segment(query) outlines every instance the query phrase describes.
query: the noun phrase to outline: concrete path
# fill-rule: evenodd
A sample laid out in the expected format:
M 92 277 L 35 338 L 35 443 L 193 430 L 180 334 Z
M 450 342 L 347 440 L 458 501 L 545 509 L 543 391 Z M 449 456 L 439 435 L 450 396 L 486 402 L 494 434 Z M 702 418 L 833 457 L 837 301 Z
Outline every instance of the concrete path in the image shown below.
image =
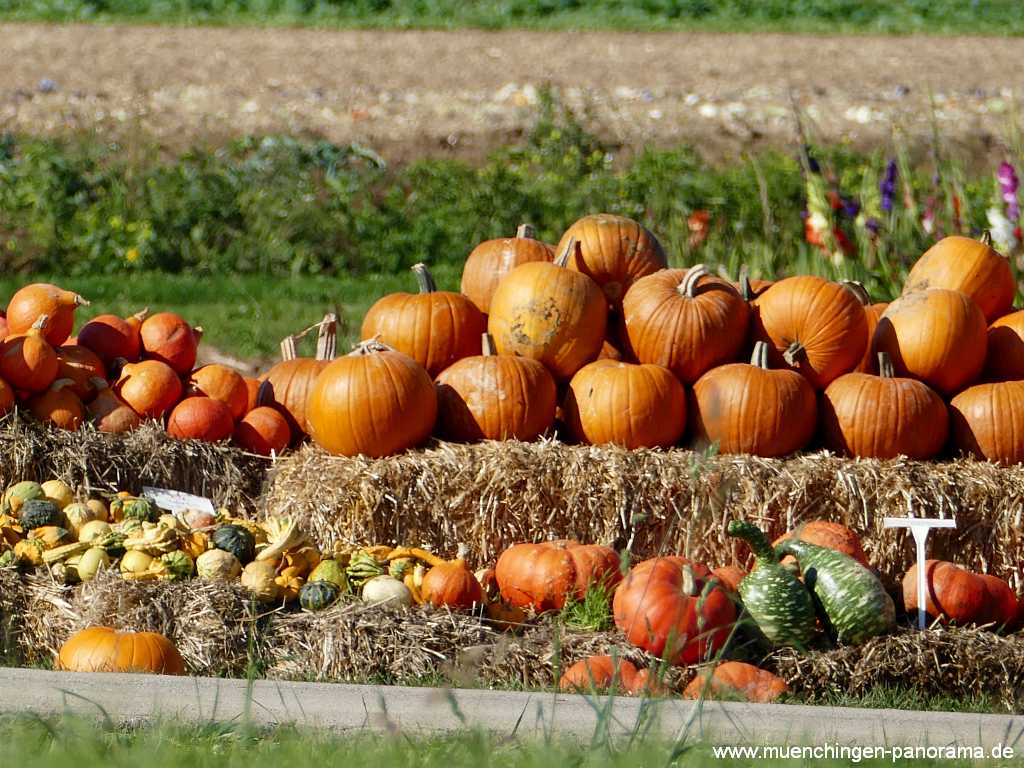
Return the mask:
M 112 674 L 83 674 L 0 668 L 0 712 L 71 713 L 126 721 L 176 718 L 192 722 L 241 720 L 248 716 L 261 725 L 296 724 L 342 730 L 369 728 L 410 732 L 452 731 L 475 726 L 499 733 L 538 736 L 551 733 L 589 738 L 594 735 L 601 712 L 607 709 L 610 735 L 620 737 L 642 727 L 669 737 L 703 738 L 714 744 L 827 744 L 873 746 L 963 745 L 991 750 L 996 745 L 1013 745 L 1017 755 L 1024 754 L 1024 717 L 711 702 L 702 705 L 678 699 L 650 701 L 620 698 L 612 700 L 571 695 L 284 682 L 256 680 L 250 692 L 245 680 Z

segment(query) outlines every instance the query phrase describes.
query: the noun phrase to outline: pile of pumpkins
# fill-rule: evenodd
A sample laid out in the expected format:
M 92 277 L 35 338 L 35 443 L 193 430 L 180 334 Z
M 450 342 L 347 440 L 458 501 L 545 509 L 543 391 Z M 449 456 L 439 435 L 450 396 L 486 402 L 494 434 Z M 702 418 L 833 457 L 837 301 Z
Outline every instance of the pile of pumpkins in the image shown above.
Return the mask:
M 11 298 L 0 324 L 0 416 L 20 403 L 40 420 L 71 431 L 90 420 L 102 432 L 121 433 L 133 430 L 145 419 L 165 420 L 167 431 L 176 438 L 215 441 L 232 439 L 240 448 L 263 455 L 282 452 L 293 438 L 285 415 L 259 400 L 260 381 L 246 378 L 229 367 L 213 363 L 194 370 L 201 332 L 172 311 L 149 315 L 145 309 L 127 319 L 107 313 L 91 319 L 72 337 L 76 308 L 89 303 L 79 295 L 51 284 L 37 283 L 22 287 Z
M 352 354 L 310 370 L 301 386 L 305 430 L 328 451 L 343 455 L 385 456 L 418 445 L 430 435 L 461 442 L 489 439 L 531 440 L 553 429 L 572 441 L 629 448 L 716 444 L 721 452 L 776 457 L 816 445 L 852 457 L 929 459 L 948 449 L 1010 465 L 1024 460 L 1024 312 L 1011 309 L 1016 287 L 1008 260 L 983 241 L 953 235 L 936 242 L 911 269 L 902 296 L 889 304 L 873 303 L 861 285 L 806 275 L 772 281 L 727 280 L 700 266 L 671 270 L 655 236 L 632 219 L 600 213 L 574 222 L 555 247 L 537 240 L 526 226 L 514 238 L 486 241 L 469 253 L 459 293 L 437 290 L 427 267 L 415 265 L 420 293 L 385 295 L 370 308 L 362 324 L 362 342 Z

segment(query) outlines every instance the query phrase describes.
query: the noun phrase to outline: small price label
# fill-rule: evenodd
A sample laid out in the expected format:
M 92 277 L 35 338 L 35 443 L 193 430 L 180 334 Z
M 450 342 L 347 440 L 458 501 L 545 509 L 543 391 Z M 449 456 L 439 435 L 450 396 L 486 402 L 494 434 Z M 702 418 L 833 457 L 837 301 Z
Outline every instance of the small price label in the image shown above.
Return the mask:
M 189 510 L 194 510 L 216 514 L 216 510 L 213 504 L 209 499 L 175 490 L 150 487 L 143 486 L 143 496 L 147 498 L 160 508 L 172 513 L 179 513 Z

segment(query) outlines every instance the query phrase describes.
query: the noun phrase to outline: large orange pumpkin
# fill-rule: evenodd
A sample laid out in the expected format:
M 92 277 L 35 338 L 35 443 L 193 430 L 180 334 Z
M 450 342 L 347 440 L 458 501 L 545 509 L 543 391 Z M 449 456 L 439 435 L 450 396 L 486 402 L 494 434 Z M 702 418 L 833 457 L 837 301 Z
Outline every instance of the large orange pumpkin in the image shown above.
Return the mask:
M 786 365 L 804 375 L 815 389 L 822 390 L 835 378 L 854 369 L 860 362 L 868 345 L 868 323 L 863 306 L 857 295 L 846 286 L 814 276 L 806 275 L 788 278 L 775 283 L 754 301 L 753 332 L 755 340 L 770 342 L 771 358 L 773 366 Z
M 488 240 L 477 245 L 466 259 L 462 274 L 460 291 L 485 315 L 489 313 L 490 303 L 498 284 L 510 271 L 521 264 L 531 262 L 551 262 L 555 252 L 552 246 L 536 239 L 533 228 L 525 224 L 519 227 L 514 238 Z
M 48 390 L 31 398 L 28 403 L 29 409 L 38 420 L 48 422 L 61 429 L 72 431 L 78 430 L 85 417 L 85 407 L 74 391 L 74 383 L 69 379 L 57 379 Z
M 879 320 L 889 303 L 872 303 L 870 296 L 862 284 L 858 282 L 843 280 L 839 282 L 852 292 L 863 305 L 867 324 L 868 334 L 867 332 L 868 343 L 865 347 L 860 363 L 852 370 L 863 373 L 878 373 L 877 358 L 873 351 L 872 339 Z
M 1024 309 L 1000 317 L 989 326 L 987 333 L 986 359 L 984 369 L 984 378 L 989 381 L 1009 381 L 1024 380 Z
M 167 425 L 167 432 L 173 437 L 180 439 L 192 439 L 208 442 L 218 442 L 231 437 L 234 430 L 234 420 L 228 406 L 221 401 L 210 397 L 196 396 L 184 399 L 171 411 Z
M 495 575 L 503 600 L 517 607 L 532 606 L 535 611 L 560 610 L 569 598 L 582 601 L 591 587 L 602 586 L 609 590 L 615 586 L 621 578 L 618 554 L 611 548 L 598 545 L 586 545 L 572 540 L 562 540 L 532 544 L 526 543 L 513 545 L 501 554 L 495 566 Z
M 31 327 L 23 334 L 9 335 L 0 345 L 0 374 L 15 390 L 29 392 L 41 392 L 47 390 L 56 378 L 59 368 L 57 353 L 45 337 L 45 330 L 48 326 L 49 319 L 48 315 L 41 315 Z
M 110 367 L 119 358 L 135 363 L 140 357 L 142 345 L 140 331 L 143 321 L 148 317 L 148 309 L 144 309 L 128 318 L 124 318 L 111 314 L 105 314 L 95 317 L 83 326 L 77 334 L 78 344 L 91 350 L 102 360 L 105 366 Z
M 291 440 L 291 431 L 285 418 L 276 410 L 267 406 L 253 408 L 236 425 L 233 437 L 234 443 L 244 450 L 261 455 L 268 456 L 272 453 L 281 454 L 288 446 Z
M 56 349 L 58 364 L 57 379 L 67 379 L 71 381 L 71 390 L 84 402 L 89 402 L 97 393 L 96 379 L 105 380 L 106 376 L 106 368 L 101 359 L 87 347 L 79 345 L 63 346 Z
M 515 356 L 494 354 L 493 341 L 489 335 L 484 334 L 482 355 L 464 358 L 441 373 L 436 380 L 438 403 L 437 432 L 446 439 L 462 442 L 471 442 L 483 439 L 503 440 L 507 439 L 532 440 L 550 428 L 554 421 L 556 404 L 556 385 L 548 370 L 537 360 Z
M 76 633 L 63 644 L 59 652 L 56 665 L 59 670 L 78 672 L 102 672 L 145 673 L 176 675 L 184 674 L 184 661 L 172 642 L 161 634 L 152 632 L 120 632 L 108 627 L 90 627 Z
M 564 420 L 570 432 L 577 441 L 593 444 L 614 444 L 629 449 L 644 447 L 668 447 L 678 442 L 686 428 L 686 396 L 682 385 L 669 370 L 659 365 L 624 363 L 606 359 L 596 361 L 581 368 L 570 381 L 562 408 Z
M 145 357 L 167 363 L 177 374 L 186 375 L 191 372 L 195 364 L 198 347 L 202 332 L 201 328 L 193 328 L 179 315 L 169 312 L 161 312 L 146 318 L 140 326 L 140 336 L 142 348 Z
M 783 679 L 772 673 L 745 662 L 727 661 L 715 665 L 712 671 L 705 670 L 697 675 L 684 689 L 683 697 L 687 699 L 738 699 L 749 702 L 762 703 L 772 702 L 788 691 L 788 687 Z
M 796 540 L 832 549 L 847 555 L 866 567 L 870 567 L 859 537 L 852 529 L 838 522 L 822 520 L 812 520 L 799 525 L 794 531 L 790 531 L 777 538 L 772 545 L 776 546 L 786 539 L 795 538 Z
M 735 605 L 705 565 L 691 562 L 681 557 L 660 557 L 644 561 L 633 568 L 616 591 L 613 603 L 614 622 L 632 644 L 674 664 L 693 664 L 703 659 L 723 646 L 736 618 Z
M 240 419 L 248 411 L 249 392 L 243 377 L 232 369 L 220 364 L 211 364 L 194 371 L 188 381 L 186 393 L 188 396 L 203 395 L 220 401 L 227 405 L 234 420 Z
M 625 295 L 622 309 L 628 346 L 635 358 L 643 363 L 652 363 L 667 367 L 682 383 L 691 384 L 710 368 L 734 361 L 746 342 L 749 319 L 749 306 L 728 282 L 708 275 L 705 265 L 698 265 L 688 270 L 663 270 L 639 279 Z
M 593 691 L 602 692 L 610 690 L 626 693 L 631 693 L 637 690 L 637 677 L 639 670 L 628 660 L 614 658 L 608 655 L 594 655 L 581 660 L 569 667 L 559 679 L 559 689 L 566 692 L 588 693 Z
M 946 622 L 965 624 L 973 622 L 983 608 L 987 593 L 985 582 L 975 574 L 953 563 L 930 559 L 925 562 L 926 586 L 926 598 L 925 609 L 928 615 Z M 915 615 L 919 607 L 917 596 L 917 567 L 916 562 L 906 573 L 902 582 L 904 604 L 908 614 Z
M 1024 462 L 1024 381 L 1005 381 L 1007 382 L 979 384 L 962 391 L 951 400 L 949 406 L 950 424 L 955 446 L 960 450 L 981 459 L 985 459 L 1004 465 L 1012 465 Z
M 117 434 L 125 433 L 133 430 L 139 426 L 141 422 L 140 416 L 108 386 L 106 381 L 101 379 L 95 379 L 94 384 L 97 390 L 97 394 L 87 406 L 87 412 L 89 417 L 99 431 Z
M 751 364 L 734 363 L 712 369 L 697 381 L 692 391 L 689 410 L 693 434 L 699 447 L 716 443 L 722 453 L 746 453 L 766 457 L 786 455 L 804 447 L 814 434 L 817 422 L 817 407 L 814 392 L 809 382 L 794 370 L 769 370 L 767 343 L 760 342 L 755 345 Z
M 583 217 L 570 226 L 563 235 L 555 250 L 561 254 L 573 239 L 581 245 L 568 263 L 569 268 L 588 275 L 599 285 L 612 308 L 618 308 L 631 285 L 640 278 L 667 267 L 667 261 L 662 247 L 652 233 L 635 221 L 626 217 L 610 214 L 597 214 Z
M 45 329 L 45 338 L 53 346 L 58 346 L 64 343 L 70 335 L 74 324 L 74 312 L 77 307 L 90 304 L 86 300 L 76 293 L 62 289 L 52 284 L 38 283 L 25 286 L 17 291 L 10 299 L 6 313 L 8 335 L 24 334 L 34 325 L 40 316 L 46 315 L 49 319 Z
M 335 356 L 337 317 L 328 313 L 321 322 L 295 335 L 287 337 L 281 343 L 282 359 L 261 377 L 257 400 L 258 405 L 274 407 L 287 421 L 292 433 L 292 442 L 298 442 L 307 435 L 308 427 L 306 416 L 306 407 L 309 394 L 317 377 Z M 313 329 L 318 331 L 316 358 L 298 358 L 296 351 L 296 342 Z
M 944 401 L 926 384 L 915 379 L 895 377 L 889 356 L 884 352 L 879 355 L 879 376 L 855 372 L 838 377 L 826 388 L 820 400 L 821 425 L 825 446 L 838 453 L 863 458 L 889 459 L 901 455 L 916 459 L 927 459 L 936 455 L 943 447 L 948 436 L 948 412 Z
M 433 377 L 460 359 L 480 353 L 480 339 L 486 328 L 486 318 L 469 299 L 461 294 L 447 291 L 439 291 L 426 265 L 421 263 L 411 267 L 419 283 L 419 294 L 397 293 L 382 297 L 369 309 L 362 323 L 361 338 L 365 340 L 376 338 L 385 344 L 413 358 Z
M 453 608 L 467 609 L 485 603 L 482 587 L 463 559 L 458 559 L 433 566 L 424 576 L 421 588 L 422 597 L 425 602 L 435 606 L 447 606 Z
M 570 255 L 578 250 L 578 242 L 571 238 L 554 263 L 532 262 L 518 266 L 502 280 L 492 298 L 488 320 L 488 331 L 494 339 L 497 351 L 502 354 L 514 354 L 541 361 L 558 380 L 568 380 L 585 364 L 597 358 L 604 340 L 607 321 L 607 303 L 598 285 L 586 275 L 566 268 Z
M 317 378 L 309 394 L 306 413 L 310 436 L 322 447 L 334 454 L 350 456 L 363 455 L 377 458 L 400 452 L 420 444 L 429 436 L 434 426 L 437 412 L 437 397 L 433 382 L 423 367 L 410 357 L 375 341 L 362 342 L 353 352 L 330 363 Z
M 987 335 L 986 319 L 978 307 L 964 292 L 942 289 L 929 289 L 905 294 L 889 305 L 880 319 L 874 335 L 873 346 L 875 352 L 886 352 L 891 358 L 896 375 L 918 378 L 943 395 L 952 395 L 977 379 L 985 362 Z
M 178 402 L 182 393 L 182 384 L 174 370 L 166 364 L 157 360 L 145 360 L 138 363 L 124 365 L 119 378 L 113 388 L 116 394 L 142 417 L 159 419 Z
M 990 239 L 986 237 L 979 241 L 960 236 L 949 236 L 939 241 L 921 256 L 909 272 L 903 291 L 904 294 L 935 288 L 961 291 L 973 300 L 981 310 L 987 322 L 991 322 L 1003 315 L 1010 309 L 1016 290 L 1016 286 L 1008 260 L 992 248 Z

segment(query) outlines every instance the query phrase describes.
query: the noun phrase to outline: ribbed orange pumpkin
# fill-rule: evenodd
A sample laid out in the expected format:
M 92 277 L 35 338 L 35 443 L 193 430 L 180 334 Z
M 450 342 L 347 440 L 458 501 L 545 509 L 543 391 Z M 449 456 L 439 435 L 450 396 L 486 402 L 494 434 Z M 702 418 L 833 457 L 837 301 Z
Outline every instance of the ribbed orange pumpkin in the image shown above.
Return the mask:
M 102 672 L 145 673 L 179 675 L 184 674 L 184 661 L 174 645 L 162 634 L 150 632 L 120 632 L 108 627 L 92 627 L 77 632 L 61 646 L 56 665 L 59 670 L 78 672 Z
M 167 433 L 178 439 L 192 439 L 208 442 L 218 442 L 231 437 L 234 430 L 234 421 L 229 407 L 220 401 L 209 397 L 198 396 L 185 398 L 172 410 L 168 420 Z
M 186 375 L 191 372 L 195 364 L 197 351 L 202 332 L 201 328 L 193 328 L 179 315 L 169 312 L 161 312 L 146 318 L 142 323 L 140 329 L 140 338 L 145 358 L 162 361 L 180 375 Z
M 705 670 L 698 674 L 684 689 L 683 698 L 695 700 L 700 699 L 734 699 L 757 703 L 768 703 L 774 701 L 789 690 L 785 681 L 777 675 L 744 662 L 726 661 L 715 665 L 712 671 Z
M 34 325 L 40 316 L 45 315 L 50 319 L 45 330 L 45 338 L 53 346 L 58 346 L 64 343 L 70 335 L 74 324 L 74 312 L 77 307 L 90 303 L 76 293 L 62 289 L 52 284 L 37 283 L 25 286 L 17 291 L 10 299 L 6 314 L 9 335 L 24 334 Z
M 115 393 L 143 418 L 160 418 L 179 401 L 182 393 L 182 384 L 175 371 L 166 364 L 157 360 L 145 360 L 138 363 L 124 365 L 119 378 L 113 388 Z
M 991 241 L 987 237 L 980 241 L 960 236 L 949 236 L 939 241 L 917 260 L 909 273 L 903 290 L 904 294 L 935 288 L 961 291 L 973 300 L 980 308 L 987 322 L 991 322 L 1006 313 L 1011 307 L 1016 287 L 1008 260 L 990 247 Z
M 1008 381 L 975 385 L 965 390 L 952 399 L 949 406 L 950 422 L 954 443 L 958 449 L 981 459 L 985 459 L 1004 465 L 1012 465 L 1024 462 L 1024 381 Z
M 987 593 L 985 582 L 975 574 L 953 563 L 930 559 L 925 562 L 926 586 L 926 597 L 925 610 L 933 619 L 938 618 L 944 623 L 949 622 L 963 625 L 973 622 L 983 608 Z M 907 571 L 902 583 L 904 603 L 907 613 L 913 615 L 918 611 L 917 589 L 917 564 Z
M 466 259 L 462 274 L 460 291 L 485 315 L 489 312 L 491 299 L 500 281 L 515 267 L 528 262 L 552 262 L 555 249 L 550 245 L 536 239 L 533 228 L 525 224 L 519 227 L 515 237 L 485 241 L 476 246 Z
M 503 440 L 507 439 L 532 440 L 550 428 L 554 421 L 556 402 L 556 386 L 549 372 L 539 361 L 510 355 L 495 355 L 491 337 L 485 334 L 483 340 L 483 355 L 464 358 L 441 373 L 436 380 L 438 402 L 437 433 L 446 439 L 462 442 L 471 442 L 483 439 Z
M 951 395 L 976 380 L 981 372 L 986 356 L 987 330 L 984 316 L 976 304 L 963 292 L 943 289 L 930 289 L 905 294 L 890 304 L 880 319 L 873 340 L 874 351 L 889 353 L 896 375 L 921 379 L 942 395 Z
M 287 421 L 292 433 L 292 443 L 298 442 L 307 435 L 308 427 L 306 412 L 308 397 L 317 377 L 335 356 L 337 319 L 333 314 L 328 314 L 321 322 L 297 335 L 285 338 L 281 344 L 282 362 L 276 364 L 260 378 L 260 387 L 257 394 L 257 405 L 274 407 Z M 315 327 L 318 331 L 316 358 L 300 358 L 296 356 L 296 341 Z
M 583 544 L 570 540 L 515 544 L 500 555 L 495 567 L 495 576 L 503 599 L 514 606 L 531 607 L 538 612 L 562 609 L 568 599 L 583 600 L 591 587 L 599 585 L 610 590 L 621 580 L 619 555 L 609 547 Z
M 1013 629 L 1015 625 L 1018 609 L 1018 600 L 1007 582 L 991 574 L 978 574 L 978 578 L 984 583 L 985 597 L 983 604 L 975 621 L 979 624 L 993 624 L 997 628 Z
M 148 317 L 148 309 L 144 309 L 128 318 L 124 318 L 111 314 L 99 315 L 88 322 L 77 332 L 78 344 L 91 350 L 102 360 L 104 365 L 109 367 L 119 358 L 135 363 L 140 357 L 142 345 L 140 331 L 143 321 Z
M 786 365 L 804 375 L 815 389 L 822 390 L 837 377 L 852 370 L 859 364 L 868 345 L 868 322 L 861 302 L 855 293 L 842 284 L 809 275 L 788 278 L 775 283 L 754 301 L 753 335 L 756 340 L 771 342 L 771 365 L 778 366 Z
M 247 411 L 249 399 L 249 392 L 245 382 L 241 375 L 227 366 L 216 364 L 209 364 L 193 372 L 188 381 L 186 392 L 188 396 L 203 395 L 220 401 L 228 406 L 234 420 L 240 419 Z
M 570 666 L 560 678 L 559 687 L 561 691 L 586 693 L 593 691 L 603 692 L 612 689 L 618 692 L 631 693 L 637 689 L 637 677 L 639 670 L 628 660 L 614 658 L 608 655 L 594 655 L 581 660 Z
M 586 275 L 565 268 L 571 256 L 579 247 L 575 240 L 570 240 L 553 264 L 534 262 L 518 266 L 502 280 L 494 294 L 488 319 L 488 331 L 494 339 L 496 348 L 500 354 L 514 354 L 538 360 L 547 366 L 557 380 L 569 380 L 583 365 L 597 358 L 604 341 L 608 314 L 606 301 L 598 285 Z
M 272 453 L 281 454 L 288 446 L 291 440 L 291 431 L 285 418 L 276 409 L 265 406 L 253 408 L 237 423 L 233 437 L 234 443 L 244 450 L 261 455 L 268 456 Z
M 668 447 L 679 441 L 686 428 L 686 396 L 683 386 L 666 368 L 651 364 L 629 364 L 606 359 L 593 362 L 580 369 L 570 381 L 562 408 L 564 420 L 575 440 L 592 444 L 614 444 L 629 449 L 645 447 Z
M 106 376 L 106 367 L 99 357 L 87 347 L 79 345 L 63 346 L 56 349 L 58 364 L 57 379 L 70 379 L 72 391 L 84 402 L 89 402 L 97 394 L 96 379 L 105 380 Z
M 766 457 L 783 456 L 805 447 L 813 435 L 817 424 L 817 405 L 813 389 L 806 379 L 792 370 L 773 370 L 768 368 L 768 347 L 764 341 L 755 345 L 751 364 L 736 363 L 714 368 L 702 376 L 694 386 L 690 400 L 690 420 L 695 441 L 702 447 L 716 442 L 722 453 L 745 453 Z
M 987 333 L 986 361 L 984 368 L 984 378 L 989 381 L 1009 381 L 1024 380 L 1024 309 L 1000 317 L 989 326 Z
M 439 291 L 426 265 L 418 264 L 412 268 L 418 280 L 420 290 L 419 294 L 397 293 L 384 296 L 371 307 L 363 320 L 361 338 L 365 340 L 376 338 L 385 344 L 413 358 L 433 377 L 460 359 L 480 354 L 480 339 L 486 328 L 486 319 L 473 302 L 462 294 L 446 291 Z
M 888 355 L 884 352 L 879 355 L 879 376 L 856 372 L 843 375 L 832 382 L 820 398 L 821 427 L 825 445 L 837 453 L 863 458 L 889 459 L 901 455 L 916 459 L 927 459 L 936 455 L 944 446 L 948 436 L 948 413 L 944 401 L 923 382 L 908 378 L 896 378 Z
M 678 665 L 696 663 L 722 647 L 736 618 L 735 606 L 726 592 L 712 576 L 706 566 L 678 557 L 661 557 L 643 561 L 634 567 L 616 591 L 613 603 L 613 612 L 616 625 L 633 645 Z
M 97 393 L 93 400 L 87 405 L 87 412 L 91 420 L 99 431 L 108 433 L 119 434 L 125 433 L 133 430 L 141 424 L 141 417 L 111 389 L 107 385 L 105 380 L 97 379 L 93 381 L 97 389 Z
M 728 282 L 709 276 L 703 264 L 687 270 L 663 270 L 639 279 L 626 293 L 622 308 L 628 346 L 637 360 L 667 367 L 682 383 L 691 384 L 710 368 L 734 361 L 746 342 L 749 319 L 749 307 Z
M 85 416 L 85 409 L 82 402 L 74 392 L 74 383 L 69 379 L 57 379 L 47 391 L 32 398 L 28 403 L 29 409 L 38 420 L 48 422 L 61 429 L 72 431 L 79 429 Z
M 359 345 L 355 351 L 330 363 L 316 379 L 305 407 L 310 435 L 319 445 L 334 454 L 349 456 L 362 455 L 376 458 L 400 452 L 420 444 L 429 436 L 434 426 L 437 412 L 437 397 L 433 382 L 423 367 L 410 357 L 372 340 Z
M 41 315 L 27 332 L 8 336 L 0 346 L 0 376 L 8 382 L 15 390 L 29 392 L 42 392 L 49 388 L 56 378 L 59 366 L 57 353 L 44 336 L 49 320 L 48 315 Z
M 772 545 L 776 546 L 786 539 L 794 538 L 797 540 L 838 551 L 854 559 L 866 567 L 870 567 L 859 537 L 852 529 L 838 522 L 822 520 L 812 520 L 801 524 L 794 531 L 790 531 L 777 538 Z
M 425 602 L 435 606 L 447 606 L 452 608 L 467 609 L 484 603 L 483 589 L 462 558 L 433 566 L 424 576 L 421 588 L 422 596 Z
M 571 240 L 577 241 L 581 247 L 568 262 L 569 268 L 586 274 L 599 285 L 612 308 L 618 308 L 631 285 L 640 278 L 667 267 L 667 260 L 660 244 L 651 232 L 632 219 L 614 214 L 597 214 L 583 217 L 570 226 L 563 235 L 555 250 L 562 254 Z

